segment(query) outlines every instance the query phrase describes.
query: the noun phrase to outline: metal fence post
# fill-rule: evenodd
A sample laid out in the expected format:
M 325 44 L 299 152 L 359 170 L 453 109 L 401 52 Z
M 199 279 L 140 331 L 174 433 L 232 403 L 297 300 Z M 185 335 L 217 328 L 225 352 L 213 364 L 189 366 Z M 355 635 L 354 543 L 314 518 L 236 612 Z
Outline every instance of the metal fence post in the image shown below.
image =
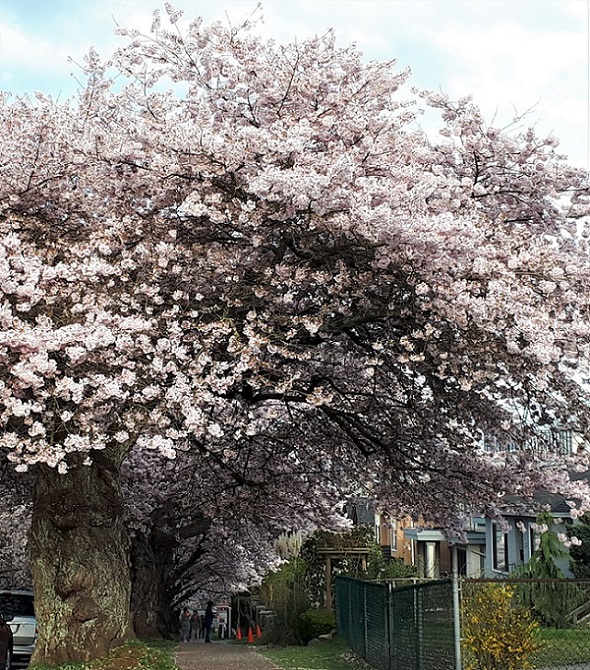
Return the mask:
M 423 670 L 423 613 L 422 611 L 423 607 L 422 588 L 419 586 L 414 589 L 414 613 L 416 625 L 416 647 L 415 645 L 416 663 L 415 670 Z
M 366 659 L 368 656 L 368 637 L 367 614 L 367 589 L 366 584 L 363 584 L 363 640 L 364 658 Z
M 459 585 L 458 565 L 457 546 L 453 543 L 452 550 L 452 590 L 453 612 L 454 643 L 455 663 L 455 670 L 461 670 L 462 666 L 461 651 L 461 631 L 460 608 Z
M 395 654 L 395 629 L 394 606 L 394 599 L 393 584 L 388 582 L 387 587 L 387 620 L 388 642 L 388 664 L 389 670 L 395 670 L 395 662 L 394 658 Z

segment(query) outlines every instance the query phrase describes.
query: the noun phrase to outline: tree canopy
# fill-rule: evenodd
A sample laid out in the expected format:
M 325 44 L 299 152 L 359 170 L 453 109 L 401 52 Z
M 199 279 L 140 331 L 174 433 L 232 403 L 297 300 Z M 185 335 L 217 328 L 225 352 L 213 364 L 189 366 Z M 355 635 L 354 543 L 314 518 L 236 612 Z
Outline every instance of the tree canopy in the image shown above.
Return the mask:
M 585 453 L 548 462 L 551 449 L 526 448 L 556 425 L 585 433 L 588 425 L 589 270 L 587 241 L 588 173 L 571 167 L 556 153 L 556 138 L 490 127 L 469 98 L 454 102 L 442 94 L 420 93 L 421 103 L 441 111 L 441 136 L 429 139 L 414 122 L 420 108 L 399 94 L 410 73 L 397 71 L 394 62 L 365 62 L 355 47 L 337 47 L 333 33 L 288 46 L 262 41 L 244 26 L 236 29 L 193 21 L 183 33 L 178 27 L 179 14 L 167 4 L 168 28 L 155 11 L 151 35 L 120 29 L 129 42 L 105 61 L 92 49 L 85 59 L 85 83 L 77 100 L 59 103 L 45 96 L 0 101 L 0 454 L 19 471 L 35 470 L 32 563 L 42 633 L 36 659 L 67 660 L 94 656 L 103 650 L 87 631 L 102 624 L 93 600 L 107 574 L 105 559 L 121 573 L 109 640 L 116 645 L 128 634 L 124 562 L 127 532 L 122 525 L 101 545 L 95 530 L 122 516 L 121 467 L 129 481 L 148 481 L 158 467 L 165 499 L 167 463 L 181 454 L 195 474 L 190 486 L 224 490 L 230 509 L 243 492 L 282 502 L 269 530 L 289 527 L 288 502 L 298 499 L 300 519 L 309 519 L 347 495 L 367 488 L 394 512 L 420 514 L 451 527 L 473 506 L 495 508 L 501 491 L 527 496 L 538 485 L 572 494 L 585 510 L 590 500 L 585 483 L 569 484 L 567 470 L 587 466 Z M 67 569 L 47 559 L 72 544 L 72 532 L 86 552 Z M 522 449 L 487 453 L 482 447 L 482 434 L 502 445 L 520 444 Z M 75 566 L 76 561 L 95 574 L 92 584 Z M 66 505 L 82 505 L 75 492 L 85 497 L 83 517 Z M 65 602 L 57 623 L 51 599 Z

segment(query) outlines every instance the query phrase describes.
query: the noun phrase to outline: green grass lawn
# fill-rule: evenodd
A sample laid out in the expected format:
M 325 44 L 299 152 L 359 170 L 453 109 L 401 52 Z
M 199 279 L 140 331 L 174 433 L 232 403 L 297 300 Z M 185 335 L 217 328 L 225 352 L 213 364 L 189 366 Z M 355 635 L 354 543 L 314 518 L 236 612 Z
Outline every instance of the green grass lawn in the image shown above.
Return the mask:
M 339 638 L 305 647 L 299 646 L 268 648 L 260 648 L 259 652 L 284 670 L 367 670 L 371 667 L 353 654 L 345 642 Z M 540 629 L 540 638 L 542 648 L 534 658 L 535 668 L 549 668 L 585 662 L 590 662 L 590 628 L 578 629 Z
M 271 660 L 278 666 L 286 670 L 366 670 L 370 668 L 362 659 L 356 658 L 345 642 L 339 638 L 306 646 L 297 646 L 260 649 L 260 653 Z
M 535 663 L 537 667 L 546 667 L 559 666 L 584 662 L 590 662 L 590 629 L 586 628 L 568 629 L 553 629 L 545 628 L 540 630 L 541 649 L 535 656 Z
M 161 640 L 155 639 L 142 641 L 133 640 L 115 650 L 105 658 L 87 663 L 67 663 L 56 666 L 49 666 L 42 664 L 29 665 L 30 670 L 157 670 L 177 670 L 173 660 L 173 652 L 177 644 Z
M 306 646 L 273 647 L 269 648 L 260 647 L 258 651 L 284 670 L 373 670 L 363 660 L 354 655 L 343 639 L 337 637 L 332 640 Z M 146 670 L 177 670 L 173 662 L 174 643 L 155 640 L 132 641 L 111 653 L 107 658 L 89 663 L 69 663 L 58 666 L 32 666 L 31 670 Z M 590 627 L 577 629 L 541 629 L 539 633 L 542 647 L 533 660 L 536 668 L 548 668 L 580 663 L 590 663 Z

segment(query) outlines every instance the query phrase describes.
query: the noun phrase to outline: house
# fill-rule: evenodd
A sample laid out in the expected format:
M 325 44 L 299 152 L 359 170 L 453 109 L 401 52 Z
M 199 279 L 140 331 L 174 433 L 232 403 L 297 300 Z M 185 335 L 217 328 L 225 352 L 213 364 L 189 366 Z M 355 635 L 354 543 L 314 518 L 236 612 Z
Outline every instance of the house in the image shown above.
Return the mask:
M 538 535 L 536 524 L 538 509 L 548 510 L 555 521 L 551 530 L 558 534 L 565 532 L 566 524 L 571 521 L 570 509 L 565 496 L 538 491 L 534 494 L 532 503 L 514 496 L 504 496 L 503 522 L 483 517 L 472 517 L 462 541 L 456 543 L 459 575 L 472 578 L 492 578 L 507 577 L 518 567 L 528 562 L 537 547 Z M 419 576 L 427 578 L 439 578 L 450 574 L 452 570 L 451 555 L 452 542 L 442 529 L 424 526 L 404 528 L 404 539 L 412 543 L 412 550 Z M 555 561 L 565 577 L 572 577 L 568 556 Z
M 408 516 L 399 520 L 392 517 L 385 512 L 375 513 L 375 523 L 376 539 L 386 559 L 397 559 L 404 563 L 404 565 L 415 565 L 415 560 L 414 545 L 408 540 L 405 534 L 407 530 L 413 528 L 414 524 L 412 518 Z
M 452 559 L 451 542 L 442 529 L 422 526 L 404 529 L 405 539 L 412 543 L 412 549 L 419 576 L 426 578 L 438 578 L 450 574 L 452 570 Z M 468 577 L 482 577 L 485 573 L 486 541 L 485 519 L 474 516 L 465 532 L 463 541 L 456 542 L 459 574 Z
M 537 509 L 544 509 L 548 510 L 555 521 L 551 530 L 558 534 L 564 532 L 565 524 L 571 521 L 571 507 L 566 502 L 565 496 L 544 491 L 536 491 L 533 497 L 534 510 L 530 503 L 526 503 L 518 497 L 506 496 L 504 500 L 505 509 L 503 513 L 506 522 L 504 526 L 498 522 L 488 518 L 485 522 L 486 542 L 485 577 L 498 577 L 507 576 L 520 566 L 528 562 L 535 550 L 538 537 L 536 527 Z M 566 577 L 572 577 L 568 556 L 556 561 L 557 565 Z

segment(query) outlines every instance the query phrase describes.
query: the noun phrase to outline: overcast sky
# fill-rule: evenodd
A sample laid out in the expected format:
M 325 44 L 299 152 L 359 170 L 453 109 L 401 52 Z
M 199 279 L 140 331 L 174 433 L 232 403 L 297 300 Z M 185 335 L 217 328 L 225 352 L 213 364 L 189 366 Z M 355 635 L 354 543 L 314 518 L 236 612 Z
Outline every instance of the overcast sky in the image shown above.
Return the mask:
M 340 47 L 355 42 L 368 59 L 396 59 L 400 68 L 411 67 L 410 85 L 442 91 L 455 98 L 471 94 L 490 120 L 496 115 L 495 125 L 503 125 L 532 107 L 524 125 L 534 125 L 540 134 L 552 133 L 561 139 L 561 151 L 569 156 L 570 163 L 590 169 L 590 0 L 262 0 L 263 23 L 256 28 L 264 36 L 282 42 L 305 39 L 334 27 Z M 65 99 L 76 91 L 75 68 L 67 57 L 79 60 L 91 44 L 105 57 L 123 42 L 114 34 L 115 20 L 122 26 L 148 31 L 153 10 L 164 6 L 159 0 L 0 0 L 0 89 L 19 94 L 39 90 Z M 184 11 L 186 20 L 201 14 L 206 21 L 219 19 L 236 24 L 251 14 L 257 5 L 256 0 L 176 0 L 171 4 Z

